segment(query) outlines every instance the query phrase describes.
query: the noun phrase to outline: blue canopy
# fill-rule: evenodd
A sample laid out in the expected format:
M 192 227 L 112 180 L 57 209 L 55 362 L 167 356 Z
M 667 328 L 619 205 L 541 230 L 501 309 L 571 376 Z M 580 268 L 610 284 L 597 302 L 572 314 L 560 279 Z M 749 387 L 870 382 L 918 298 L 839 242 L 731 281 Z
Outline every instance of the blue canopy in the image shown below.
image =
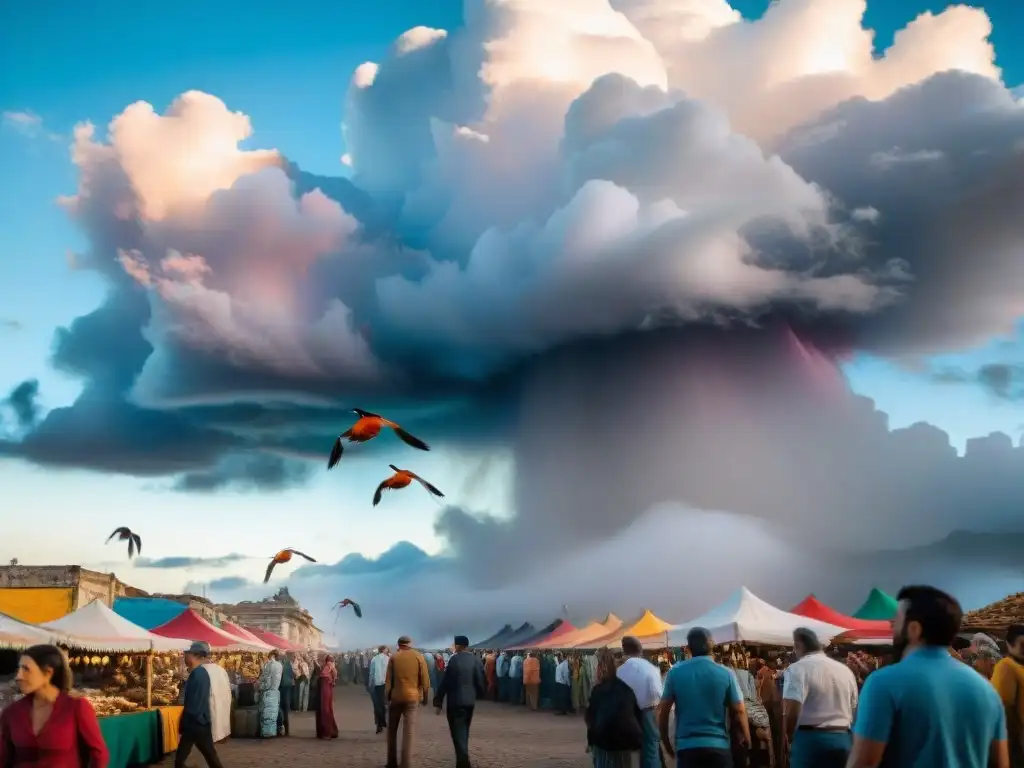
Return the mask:
M 177 602 L 161 598 L 119 597 L 114 600 L 113 610 L 119 615 L 137 625 L 148 630 L 158 627 L 176 618 L 186 610 L 187 606 Z

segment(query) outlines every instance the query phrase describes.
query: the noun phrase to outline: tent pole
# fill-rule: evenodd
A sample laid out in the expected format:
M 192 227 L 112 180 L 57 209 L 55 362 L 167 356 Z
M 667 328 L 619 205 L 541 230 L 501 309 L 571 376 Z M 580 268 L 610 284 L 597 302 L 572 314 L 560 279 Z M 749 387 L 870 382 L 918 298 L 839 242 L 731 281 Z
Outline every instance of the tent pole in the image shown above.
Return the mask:
M 154 654 L 152 650 L 146 655 L 146 709 L 152 709 L 153 674 L 153 658 Z

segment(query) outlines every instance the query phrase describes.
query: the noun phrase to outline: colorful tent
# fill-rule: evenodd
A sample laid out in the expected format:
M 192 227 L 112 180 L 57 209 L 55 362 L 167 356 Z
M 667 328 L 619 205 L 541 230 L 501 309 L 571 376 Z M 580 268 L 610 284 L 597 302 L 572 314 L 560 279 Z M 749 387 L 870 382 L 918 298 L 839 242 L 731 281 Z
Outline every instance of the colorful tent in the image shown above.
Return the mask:
M 538 634 L 537 630 L 531 623 L 527 622 L 523 624 L 511 634 L 502 639 L 500 643 L 492 644 L 490 649 L 508 647 L 511 645 L 517 645 L 521 642 L 530 638 Z
M 576 644 L 574 648 L 587 649 L 595 649 L 607 647 L 618 644 L 624 636 L 631 636 L 638 638 L 645 646 L 654 647 L 665 647 L 666 634 L 673 626 L 658 617 L 649 610 L 645 610 L 638 619 L 609 633 L 595 639 Z
M 819 601 L 814 595 L 810 594 L 789 612 L 851 630 L 863 630 L 879 632 L 883 635 L 891 634 L 891 621 L 876 621 L 854 618 L 841 613 Z
M 58 619 L 70 613 L 73 609 L 76 591 L 72 588 L 44 588 L 18 587 L 16 588 L 0 588 L 0 612 L 20 621 L 32 624 L 40 624 Z
M 518 646 L 508 648 L 512 650 L 518 650 L 526 648 L 534 648 L 538 647 L 542 644 L 553 641 L 557 644 L 561 638 L 576 631 L 576 627 L 567 621 L 559 619 L 553 622 L 554 627 L 550 632 L 531 638 L 528 643 L 524 642 Z
M 760 599 L 743 586 L 719 606 L 696 618 L 673 628 L 668 634 L 670 646 L 686 646 L 688 631 L 699 626 L 709 631 L 715 643 L 747 642 L 766 645 L 793 646 L 793 630 L 803 627 L 813 630 L 824 644 L 843 632 L 843 628 L 781 610 Z
M 302 646 L 295 644 L 276 634 L 267 630 L 254 627 L 245 627 L 244 629 L 255 636 L 259 640 L 265 644 L 281 650 L 292 651 L 299 651 L 306 650 Z
M 13 617 L 0 613 L 0 649 L 22 649 L 40 644 L 65 644 L 69 641 L 63 634 L 44 628 L 23 622 Z
M 260 648 L 216 627 L 193 610 L 189 608 L 170 621 L 152 630 L 153 633 L 165 637 L 187 640 L 191 642 L 204 641 L 216 650 L 223 650 L 260 651 Z
M 263 647 L 265 651 L 269 651 L 275 647 L 265 642 L 248 630 L 230 621 L 225 621 L 220 624 L 220 629 L 239 638 L 241 640 L 257 646 Z
M 614 632 L 620 628 L 623 622 L 613 614 L 609 614 L 603 622 L 592 622 L 583 627 L 538 644 L 536 648 L 543 649 L 571 648 L 578 644 L 584 643 Z
M 893 621 L 898 609 L 898 602 L 891 596 L 877 588 L 873 588 L 865 601 L 852 617 L 859 619 Z
M 472 645 L 471 648 L 489 648 L 504 641 L 507 637 L 512 635 L 515 631 L 511 624 L 506 624 L 497 632 L 487 638 Z
M 119 597 L 114 600 L 113 610 L 126 619 L 139 626 L 149 630 L 167 623 L 181 614 L 188 607 L 184 604 L 163 598 Z
M 154 634 L 134 624 L 116 613 L 97 598 L 79 609 L 61 618 L 43 625 L 46 629 L 66 635 L 74 647 L 96 651 L 138 653 L 149 651 L 178 651 L 186 649 L 189 643 L 179 639 L 172 639 Z
M 533 648 L 536 641 L 547 638 L 551 633 L 555 631 L 562 621 L 561 619 L 556 619 L 547 625 L 542 629 L 534 632 L 513 642 L 506 641 L 503 647 L 504 649 L 515 648 Z

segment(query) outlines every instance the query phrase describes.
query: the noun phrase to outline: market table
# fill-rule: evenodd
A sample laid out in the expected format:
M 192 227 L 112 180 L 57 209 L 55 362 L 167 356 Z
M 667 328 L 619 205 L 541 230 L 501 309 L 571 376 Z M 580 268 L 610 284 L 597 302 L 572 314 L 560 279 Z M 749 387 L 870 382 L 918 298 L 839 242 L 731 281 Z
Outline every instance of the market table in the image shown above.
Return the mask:
M 183 710 L 183 706 L 167 706 L 156 708 L 159 714 L 161 735 L 161 753 L 168 754 L 177 750 L 179 740 L 179 726 Z
M 136 766 L 146 766 L 159 762 L 163 756 L 160 749 L 161 737 L 161 727 L 159 713 L 155 710 L 98 718 L 101 732 L 110 754 L 109 768 L 132 768 Z

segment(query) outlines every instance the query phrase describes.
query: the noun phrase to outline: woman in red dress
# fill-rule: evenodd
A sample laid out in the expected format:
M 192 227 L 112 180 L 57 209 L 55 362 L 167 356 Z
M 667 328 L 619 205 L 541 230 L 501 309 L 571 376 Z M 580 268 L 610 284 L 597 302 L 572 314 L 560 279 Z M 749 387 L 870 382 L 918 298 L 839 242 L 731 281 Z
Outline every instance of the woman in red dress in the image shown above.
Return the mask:
M 70 696 L 71 674 L 66 657 L 59 648 L 49 645 L 38 645 L 25 650 L 20 659 L 16 682 L 23 698 L 6 708 L 0 716 L 0 768 L 108 768 L 109 753 L 102 736 L 96 715 L 88 700 Z
M 319 700 L 315 723 L 316 727 L 316 735 L 318 739 L 338 739 L 339 732 L 335 718 L 333 705 L 335 684 L 337 680 L 337 669 L 332 656 L 328 655 L 325 659 L 320 675 L 319 686 Z

